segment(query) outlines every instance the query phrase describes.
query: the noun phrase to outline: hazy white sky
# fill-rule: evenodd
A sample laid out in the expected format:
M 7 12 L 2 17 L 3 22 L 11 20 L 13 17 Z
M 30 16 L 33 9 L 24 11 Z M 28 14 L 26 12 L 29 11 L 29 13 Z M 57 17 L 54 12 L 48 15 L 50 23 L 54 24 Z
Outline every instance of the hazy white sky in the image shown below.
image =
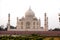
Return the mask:
M 8 12 L 9 13 L 11 14 L 11 25 L 16 26 L 16 17 L 22 18 L 21 17 L 25 16 L 25 12 L 29 9 L 29 6 L 31 6 L 31 8 L 34 12 L 37 18 L 39 19 L 40 16 L 41 22 L 41 26 L 44 26 L 44 13 L 46 12 L 48 17 L 49 25 L 49 29 L 52 28 L 52 29 L 56 27 L 56 28 L 60 28 L 59 25 L 60 27 L 58 17 L 58 13 L 60 13 L 60 0 L 0 0 L 0 25 L 7 25 Z

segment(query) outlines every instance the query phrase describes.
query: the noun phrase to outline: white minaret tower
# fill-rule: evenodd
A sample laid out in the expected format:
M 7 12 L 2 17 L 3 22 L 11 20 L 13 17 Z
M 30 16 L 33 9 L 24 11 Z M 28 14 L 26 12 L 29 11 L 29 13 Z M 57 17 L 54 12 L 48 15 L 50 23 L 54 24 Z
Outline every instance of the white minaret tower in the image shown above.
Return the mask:
M 39 17 L 39 29 L 41 26 L 41 21 Z
M 8 15 L 8 30 L 7 31 L 11 30 L 10 29 L 10 12 Z
M 16 29 L 18 26 L 18 16 L 17 19 L 17 24 Z
M 18 22 L 18 16 L 17 18 L 17 24 Z
M 59 20 L 58 19 L 59 22 L 59 27 L 60 25 L 60 13 L 58 14 Z
M 48 31 L 48 16 L 47 18 L 47 22 L 46 31 Z
M 60 21 L 60 12 L 58 16 L 59 16 L 59 23 Z
M 45 17 L 44 22 L 44 31 L 48 31 L 48 16 L 47 18 L 46 14 L 45 12 L 44 19 Z

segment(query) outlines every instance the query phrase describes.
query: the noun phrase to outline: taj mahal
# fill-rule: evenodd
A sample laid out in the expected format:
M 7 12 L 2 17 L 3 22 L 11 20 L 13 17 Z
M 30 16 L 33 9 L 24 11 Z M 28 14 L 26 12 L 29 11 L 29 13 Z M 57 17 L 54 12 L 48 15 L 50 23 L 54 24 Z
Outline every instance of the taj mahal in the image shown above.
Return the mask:
M 22 17 L 20 20 L 17 16 L 17 20 L 16 29 L 11 29 L 10 26 L 10 14 L 8 14 L 8 30 L 6 31 L 48 31 L 48 18 L 45 12 L 44 17 L 44 27 L 41 27 L 41 20 L 36 17 L 34 12 L 32 10 L 30 6 L 29 9 L 26 11 L 25 16 L 26 17 Z

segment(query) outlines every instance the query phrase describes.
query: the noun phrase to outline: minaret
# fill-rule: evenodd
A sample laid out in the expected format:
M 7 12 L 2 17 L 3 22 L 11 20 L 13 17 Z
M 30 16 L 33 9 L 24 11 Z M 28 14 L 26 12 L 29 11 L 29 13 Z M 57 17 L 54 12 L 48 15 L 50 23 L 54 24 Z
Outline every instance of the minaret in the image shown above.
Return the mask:
M 18 16 L 17 18 L 17 24 L 18 22 Z
M 59 18 L 59 23 L 60 21 L 60 13 L 58 14 Z
M 39 29 L 41 26 L 41 21 L 39 17 Z
M 17 24 L 16 29 L 18 26 L 18 16 L 17 19 Z
M 47 18 L 47 22 L 46 31 L 48 31 L 48 16 Z
M 10 29 L 10 12 L 8 15 L 8 32 Z
M 47 17 L 45 12 L 44 19 L 45 17 L 44 22 L 44 31 L 48 31 L 48 26 L 47 28 L 48 24 L 48 17 Z

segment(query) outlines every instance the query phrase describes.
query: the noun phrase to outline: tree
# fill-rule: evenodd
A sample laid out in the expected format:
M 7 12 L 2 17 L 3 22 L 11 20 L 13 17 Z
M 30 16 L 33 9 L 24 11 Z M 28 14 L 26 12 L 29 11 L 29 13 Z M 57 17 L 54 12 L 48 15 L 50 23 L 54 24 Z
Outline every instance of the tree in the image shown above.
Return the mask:
M 51 31 L 60 31 L 60 29 L 58 28 L 56 28 Z

